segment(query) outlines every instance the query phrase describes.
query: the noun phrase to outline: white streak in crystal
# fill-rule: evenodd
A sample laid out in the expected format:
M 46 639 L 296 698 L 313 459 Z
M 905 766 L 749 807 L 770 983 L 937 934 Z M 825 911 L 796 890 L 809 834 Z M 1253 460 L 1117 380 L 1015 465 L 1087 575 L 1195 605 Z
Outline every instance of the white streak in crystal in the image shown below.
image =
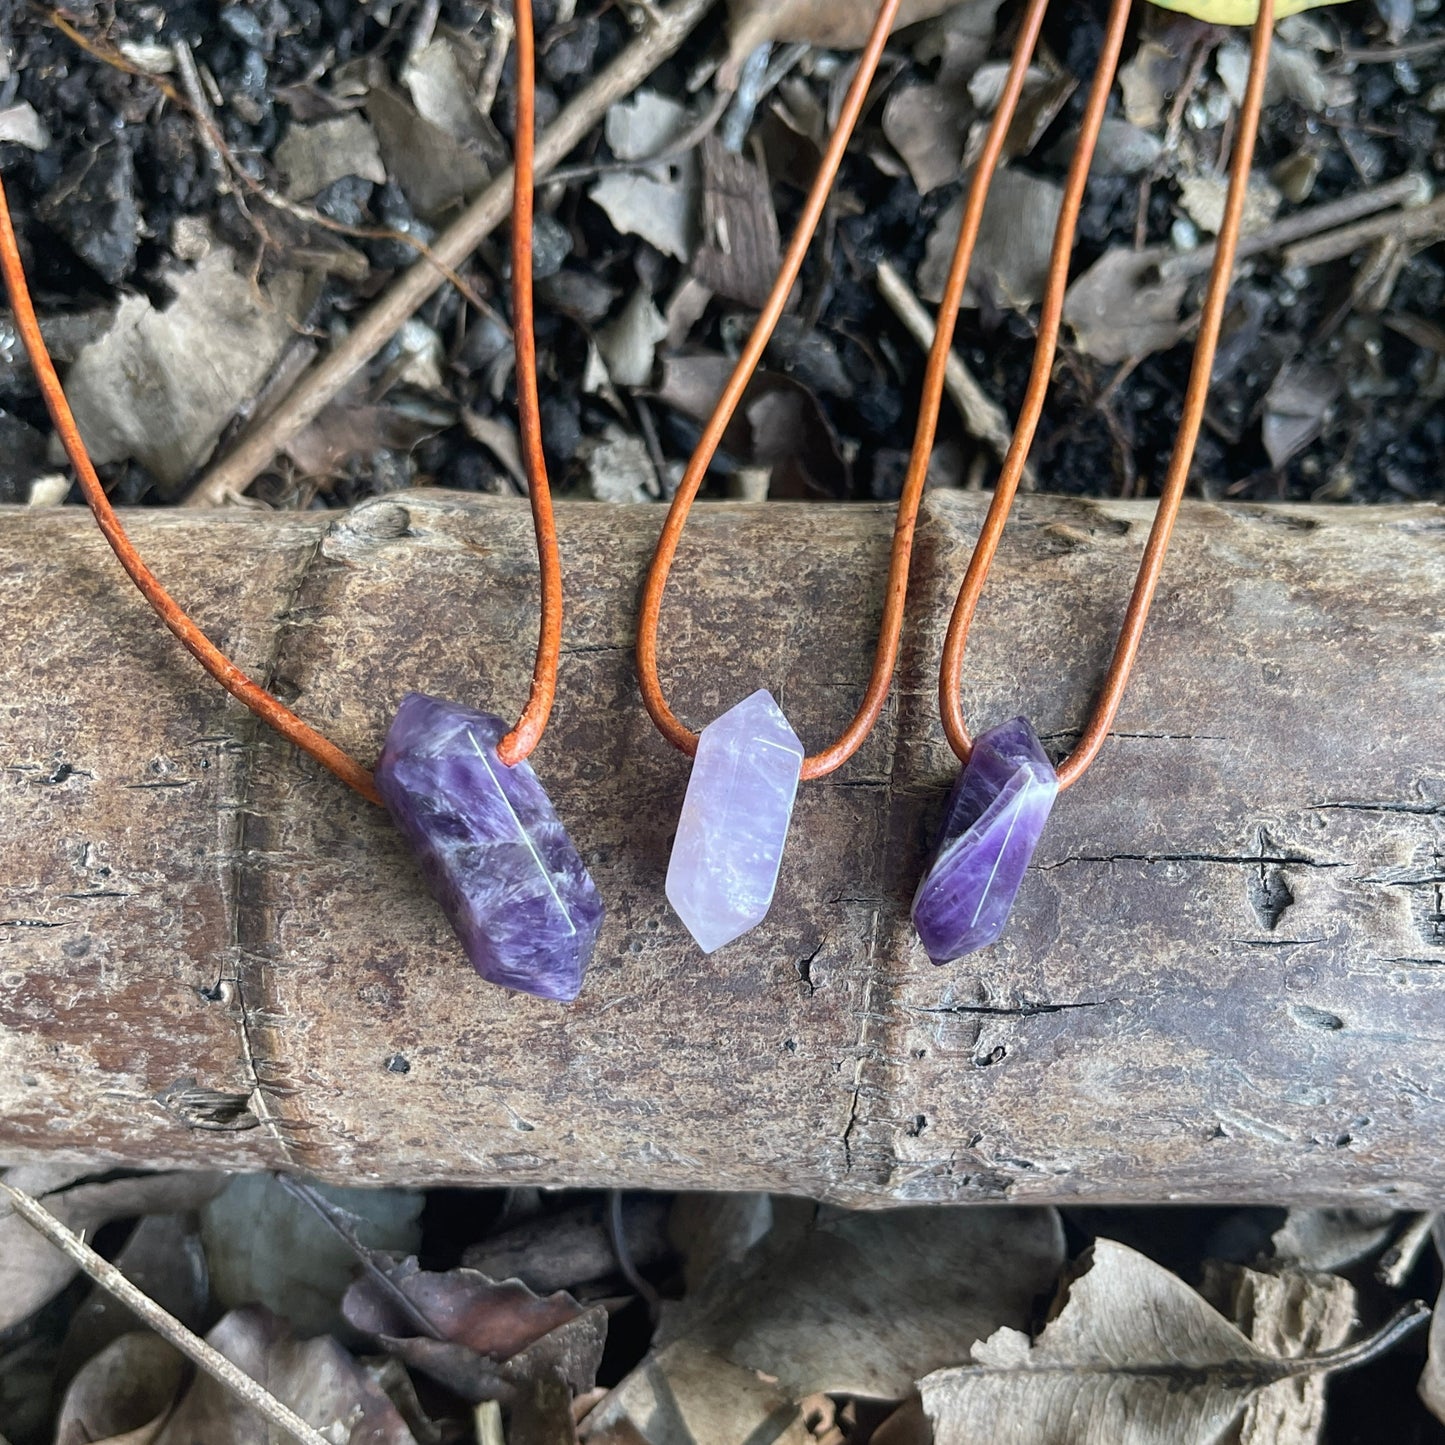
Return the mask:
M 672 850 L 666 882 L 667 898 L 704 952 L 711 953 L 750 929 L 766 915 L 774 893 L 804 753 L 801 745 L 769 692 L 759 690 L 711 723 L 701 734 Z
M 469 727 L 466 731 L 467 739 L 490 776 L 496 788 L 496 793 L 514 824 L 517 838 L 524 843 L 536 866 L 537 875 L 544 883 L 551 895 L 561 919 L 566 926 L 566 933 L 562 936 L 573 936 L 576 932 L 575 925 L 552 880 L 550 872 L 502 786 L 486 750 L 480 745 L 474 732 Z

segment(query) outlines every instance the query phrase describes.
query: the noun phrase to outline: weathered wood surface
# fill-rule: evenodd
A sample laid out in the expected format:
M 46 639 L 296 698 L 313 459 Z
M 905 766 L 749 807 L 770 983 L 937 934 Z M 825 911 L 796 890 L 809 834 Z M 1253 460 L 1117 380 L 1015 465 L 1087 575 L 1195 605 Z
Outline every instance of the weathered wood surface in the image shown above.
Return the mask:
M 3 833 L 0 848 L 0 1157 L 60 1152 L 117 1162 L 292 1168 L 339 1180 L 766 1187 L 850 1201 L 1364 1199 L 1437 1206 L 1445 1192 L 1445 648 L 1445 513 L 1424 506 L 1371 510 L 1187 507 L 1117 734 L 1085 781 L 1060 801 L 1004 943 L 954 968 L 933 969 L 909 934 L 905 907 L 954 765 L 936 723 L 933 679 L 944 620 L 980 515 L 978 498 L 931 496 L 921 523 L 911 630 L 884 722 L 849 768 L 802 789 L 775 906 L 764 926 L 709 960 L 698 955 L 664 903 L 661 880 L 687 767 L 654 733 L 637 700 L 630 651 L 634 598 L 661 513 L 581 504 L 560 512 L 570 603 L 559 709 L 536 762 L 606 898 L 611 915 L 581 1001 L 569 1008 L 502 993 L 473 977 L 384 817 L 269 735 L 201 676 L 130 590 L 81 511 L 3 514 Z M 371 758 L 401 692 L 418 687 L 509 713 L 523 699 L 533 643 L 534 579 L 522 505 L 413 493 L 338 517 L 145 513 L 132 519 L 144 552 L 224 646 L 343 744 Z M 683 549 L 662 627 L 664 672 L 681 715 L 698 725 L 756 685 L 773 688 L 806 743 L 821 744 L 852 714 L 871 652 L 890 520 L 885 509 L 700 507 Z M 1020 502 L 975 631 L 967 694 L 979 720 L 1026 710 L 1059 748 L 1087 712 L 1139 551 L 1150 508 L 1037 498 Z

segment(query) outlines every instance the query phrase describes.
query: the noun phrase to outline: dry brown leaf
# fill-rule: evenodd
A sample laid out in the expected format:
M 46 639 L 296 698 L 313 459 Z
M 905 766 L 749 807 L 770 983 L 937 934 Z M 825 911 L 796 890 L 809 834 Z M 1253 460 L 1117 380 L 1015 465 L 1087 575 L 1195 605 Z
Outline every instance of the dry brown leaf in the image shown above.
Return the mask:
M 402 1253 L 415 1251 L 420 1241 L 421 1194 L 398 1189 L 367 1189 L 308 1184 L 302 1194 L 288 1189 L 271 1174 L 233 1176 L 224 1192 L 202 1212 L 202 1233 L 217 1301 L 226 1309 L 256 1303 L 268 1306 L 304 1335 L 340 1329 L 339 1303 L 357 1269 L 357 1253 L 305 1196 L 317 1198 L 365 1249 Z
M 261 1307 L 250 1307 L 228 1313 L 207 1336 L 207 1341 L 306 1421 L 330 1437 L 356 1445 L 416 1445 L 416 1441 L 393 1403 L 335 1340 L 327 1336 L 298 1341 L 283 1322 Z M 154 1445 L 256 1445 L 273 1437 L 251 1408 L 206 1374 L 199 1374 L 156 1438 Z
M 96 463 L 132 458 L 142 463 L 164 488 L 177 488 L 210 452 L 230 418 L 254 397 L 293 335 L 293 319 L 301 309 L 302 282 L 293 272 L 282 273 L 270 282 L 261 301 L 250 282 L 235 269 L 233 252 L 217 245 L 191 269 L 177 269 L 166 278 L 175 296 L 162 310 L 140 295 L 124 295 L 109 330 L 82 350 L 66 377 L 66 390 L 82 434 Z
M 1122 247 L 1110 250 L 1070 284 L 1065 298 L 1064 321 L 1072 328 L 1077 349 L 1105 363 L 1122 362 L 1174 346 L 1184 333 L 1180 312 L 1189 289 L 1190 279 L 1161 273 L 1161 265 L 1174 254 L 1164 247 L 1137 251 Z
M 1338 371 L 1294 361 L 1282 368 L 1265 396 L 1262 437 L 1272 467 L 1280 469 L 1320 435 L 1342 390 L 1342 383 Z M 1391 1226 L 1380 1227 L 1377 1221 L 1375 1233 L 1381 1243 Z
M 745 464 L 766 464 L 772 468 L 770 495 L 778 500 L 848 495 L 850 471 L 835 430 L 814 393 L 797 380 L 780 372 L 757 371 L 723 437 L 722 449 Z M 707 419 L 734 366 L 730 358 L 710 352 L 668 356 L 663 360 L 657 398 L 701 422 Z
M 194 1173 L 167 1173 L 119 1179 L 65 1189 L 43 1195 L 45 1207 L 72 1230 L 85 1236 L 112 1220 L 197 1208 L 225 1185 L 224 1175 Z M 78 1267 L 9 1209 L 0 1215 L 0 1332 L 27 1317 L 57 1294 L 78 1273 Z M 24 1188 L 28 1169 L 9 1176 L 17 1188 Z
M 729 0 L 729 52 L 727 65 L 720 80 L 735 83 L 736 68 L 759 45 L 768 41 L 800 42 L 826 48 L 855 49 L 865 44 L 877 13 L 876 0 Z M 894 29 L 936 17 L 957 4 L 959 0 L 902 0 Z
M 1053 182 L 1005 166 L 995 175 L 979 230 L 970 271 L 970 289 L 982 285 L 999 304 L 1024 309 L 1041 299 L 1063 190 Z M 940 300 L 958 233 L 964 203 L 961 195 L 940 214 L 927 241 L 924 258 L 917 271 L 917 289 L 922 298 L 935 303 Z
M 56 1423 L 55 1445 L 151 1445 L 161 1430 L 185 1375 L 186 1361 L 174 1347 L 154 1335 L 134 1332 L 121 1335 L 90 1359 L 66 1389 Z
M 435 219 L 457 208 L 477 194 L 491 178 L 491 168 L 477 152 L 419 114 L 409 100 L 389 85 L 377 85 L 366 94 L 366 113 L 375 129 L 386 170 L 394 177 L 415 210 L 426 219 Z
M 1061 1309 L 1034 1341 L 1015 1329 L 1003 1329 L 972 1350 L 973 1364 L 941 1371 L 919 1382 L 924 1403 L 940 1442 L 987 1440 L 993 1445 L 1211 1445 L 1241 1427 L 1248 1408 L 1272 1389 L 1363 1358 L 1370 1347 L 1340 1354 L 1295 1353 L 1281 1334 L 1283 1300 L 1260 1312 L 1263 1348 L 1169 1271 L 1122 1245 L 1102 1239 L 1093 1246 Z M 1304 1338 L 1318 1337 L 1318 1325 L 1339 1319 L 1334 1307 L 1318 1311 Z M 1263 1418 L 1300 1420 L 1271 1402 Z M 1312 1435 L 1284 1436 L 1287 1445 L 1300 1445 Z M 1379 1337 L 1386 1344 L 1399 1336 L 1394 1325 Z
M 525 1220 L 464 1250 L 461 1263 L 494 1279 L 518 1279 L 539 1293 L 589 1283 L 617 1273 L 617 1257 L 608 1227 L 605 1207 L 589 1203 Z M 629 1257 L 643 1270 L 661 1260 L 668 1251 L 667 1233 L 668 1205 L 665 1197 L 631 1193 L 624 1198 L 622 1210 L 623 1237 Z
M 959 178 L 971 111 L 966 97 L 957 85 L 932 84 L 910 86 L 894 91 L 883 110 L 882 127 L 886 138 L 905 163 L 921 195 Z
M 668 326 L 646 287 L 639 285 L 632 292 L 620 313 L 596 335 L 596 343 L 611 380 L 615 386 L 642 387 L 651 381 L 657 345 L 667 334 Z
M 297 201 L 307 201 L 342 177 L 353 176 L 378 184 L 385 184 L 387 177 L 375 134 L 364 118 L 355 112 L 349 113 L 308 125 L 292 124 L 276 148 L 275 160 L 284 182 L 286 194 Z
M 955 1210 L 908 1208 L 881 1213 L 849 1213 L 803 1207 L 784 1210 L 773 1232 L 710 1298 L 691 1299 L 663 1321 L 668 1341 L 626 1379 L 588 1420 L 600 1436 L 626 1418 L 654 1445 L 741 1445 L 767 1424 L 800 1432 L 796 1403 L 814 1393 L 855 1394 L 884 1399 L 905 1397 L 919 1374 L 958 1355 L 961 1341 L 977 1341 L 1004 1323 L 1023 1325 L 1036 1295 L 1052 1286 L 1063 1259 L 1062 1229 L 1054 1211 L 1003 1208 Z

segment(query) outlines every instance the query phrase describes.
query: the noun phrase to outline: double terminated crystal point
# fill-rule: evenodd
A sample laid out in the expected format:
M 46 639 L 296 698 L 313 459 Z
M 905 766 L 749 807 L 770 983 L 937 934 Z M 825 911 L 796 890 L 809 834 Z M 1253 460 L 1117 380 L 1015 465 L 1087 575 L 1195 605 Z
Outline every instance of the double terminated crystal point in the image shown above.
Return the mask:
M 760 689 L 707 726 L 701 733 L 672 850 L 666 882 L 666 896 L 703 951 L 709 954 L 761 922 L 771 905 L 805 751 L 771 695 Z
M 509 728 L 501 718 L 415 692 L 404 697 L 388 733 L 375 774 L 375 784 L 478 973 L 488 981 L 545 998 L 569 1001 L 577 996 L 600 929 L 604 911 L 598 892 L 529 763 L 506 766 L 495 750 Z
M 936 854 L 915 895 L 912 911 L 913 923 L 930 958 L 938 965 L 951 961 L 996 941 L 1004 926 L 1058 791 L 1058 778 L 1030 722 L 1020 717 L 980 734 L 950 797 Z

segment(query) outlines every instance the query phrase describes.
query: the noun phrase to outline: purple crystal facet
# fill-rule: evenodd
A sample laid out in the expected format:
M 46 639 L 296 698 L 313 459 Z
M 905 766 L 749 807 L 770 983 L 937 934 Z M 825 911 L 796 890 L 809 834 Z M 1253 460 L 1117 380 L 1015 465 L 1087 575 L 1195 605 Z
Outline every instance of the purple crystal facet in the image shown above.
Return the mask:
M 913 923 L 932 962 L 941 965 L 994 942 L 1002 931 L 1058 791 L 1058 778 L 1029 720 L 1019 717 L 980 734 L 950 797 L 935 856 L 917 889 L 912 908 Z
M 545 998 L 571 1001 L 578 993 L 601 926 L 604 908 L 595 886 L 529 763 L 507 766 L 497 757 L 496 746 L 509 729 L 503 719 L 416 692 L 404 697 L 388 732 L 374 782 L 398 827 L 409 842 L 433 891 L 478 973 L 488 981 Z

